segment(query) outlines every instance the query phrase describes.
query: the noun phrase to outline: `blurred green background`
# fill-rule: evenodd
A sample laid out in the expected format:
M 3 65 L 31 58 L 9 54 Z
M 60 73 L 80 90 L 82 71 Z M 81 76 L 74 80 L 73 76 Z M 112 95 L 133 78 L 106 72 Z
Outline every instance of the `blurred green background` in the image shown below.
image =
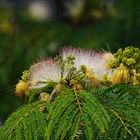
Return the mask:
M 102 49 L 114 52 L 120 47 L 124 48 L 129 45 L 132 45 L 136 47 L 140 47 L 140 42 L 139 38 L 140 32 L 140 0 L 71 0 L 4 0 L 0 0 L 0 124 L 18 107 L 24 103 L 23 101 L 14 95 L 14 89 L 16 84 L 22 75 L 22 71 L 29 68 L 36 60 L 56 55 L 61 47 L 66 46 L 72 46 L 76 47 L 98 49 Z

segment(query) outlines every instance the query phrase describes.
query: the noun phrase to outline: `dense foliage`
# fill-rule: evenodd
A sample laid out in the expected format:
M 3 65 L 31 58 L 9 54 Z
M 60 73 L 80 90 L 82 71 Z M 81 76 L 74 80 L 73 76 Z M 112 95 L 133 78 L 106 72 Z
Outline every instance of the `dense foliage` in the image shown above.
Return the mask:
M 92 140 L 97 139 L 101 140 L 106 139 L 112 139 L 116 140 L 118 139 L 122 140 L 127 139 L 134 139 L 138 140 L 140 137 L 140 118 L 139 120 L 140 112 L 140 91 L 139 87 L 135 87 L 124 84 L 120 84 L 115 86 L 107 87 L 103 87 L 92 89 L 88 91 L 82 91 L 75 93 L 71 89 L 66 89 L 59 94 L 55 100 L 51 103 L 42 101 L 38 101 L 25 106 L 20 108 L 8 118 L 4 125 L 0 128 L 0 132 L 1 140 L 34 140 L 49 139 L 53 140 L 60 139 L 71 139 Z
M 32 65 L 29 69 L 24 71 L 22 76 L 16 86 L 16 95 L 26 99 L 29 104 L 20 108 L 12 114 L 8 118 L 0 129 L 0 136 L 2 140 L 50 140 L 77 140 L 75 139 L 84 140 L 107 140 L 117 139 L 124 140 L 138 140 L 140 136 L 140 84 L 139 79 L 135 79 L 131 72 L 131 68 L 126 67 L 122 61 L 116 68 L 109 67 L 111 62 L 116 60 L 116 54 L 112 54 L 107 52 L 97 52 L 92 50 L 69 48 L 65 48 L 61 50 L 60 55 L 53 59 L 39 61 L 38 63 Z M 127 47 L 123 52 L 128 49 L 133 50 L 138 49 L 133 47 Z M 114 83 L 114 73 L 117 74 L 115 78 L 119 81 L 115 82 Z M 137 66 L 132 68 L 137 72 Z M 132 79 L 137 80 L 137 83 L 131 81 Z

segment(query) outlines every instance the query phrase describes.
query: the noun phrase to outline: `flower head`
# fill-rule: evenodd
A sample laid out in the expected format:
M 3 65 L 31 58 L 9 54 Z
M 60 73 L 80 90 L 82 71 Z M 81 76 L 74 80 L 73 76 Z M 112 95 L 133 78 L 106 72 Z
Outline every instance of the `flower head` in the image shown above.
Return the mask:
M 64 48 L 62 51 L 62 58 L 64 59 L 69 55 L 73 55 L 75 59 L 74 60 L 74 66 L 79 70 L 83 64 L 85 66 L 89 69 L 92 69 L 92 71 L 100 80 L 103 76 L 104 75 L 108 73 L 108 69 L 107 64 L 109 60 L 110 59 L 114 56 L 110 53 L 105 53 L 104 51 L 104 53 L 92 51 L 91 50 L 81 49 L 68 48 Z
M 31 65 L 30 72 L 30 87 L 33 88 L 37 88 L 45 86 L 48 82 L 60 82 L 61 78 L 61 70 L 59 66 L 51 59 L 52 60 L 42 61 L 40 62 L 32 66 Z
M 28 89 L 28 83 L 22 80 L 19 80 L 19 81 L 16 86 L 15 90 L 15 94 L 18 96 L 21 96 L 21 98 Z
M 130 79 L 130 74 L 128 69 L 121 63 L 119 68 L 115 69 L 112 74 L 110 79 L 112 83 L 112 84 L 123 83 L 128 83 Z

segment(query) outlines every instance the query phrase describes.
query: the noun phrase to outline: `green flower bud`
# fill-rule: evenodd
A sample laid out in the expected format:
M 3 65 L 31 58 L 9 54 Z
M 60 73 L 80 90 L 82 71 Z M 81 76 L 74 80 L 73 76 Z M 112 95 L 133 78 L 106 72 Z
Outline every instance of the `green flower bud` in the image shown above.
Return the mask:
M 117 52 L 117 56 L 120 55 L 122 55 L 123 52 L 121 47 Z
M 140 59 L 140 53 L 139 52 L 135 52 L 134 55 L 133 55 L 136 60 Z
M 125 48 L 125 50 L 123 52 L 123 54 L 124 56 L 129 58 L 133 56 L 133 47 L 129 47 Z
M 134 58 L 128 58 L 126 62 L 127 65 L 129 66 L 135 64 L 136 62 Z
M 110 69 L 111 68 L 115 68 L 119 66 L 120 62 L 119 58 L 114 58 L 116 59 L 112 59 L 109 64 Z
M 129 59 L 127 57 L 123 57 L 122 59 L 122 63 L 125 64 L 127 63 L 127 59 Z
M 25 70 L 24 72 L 23 70 L 23 73 L 22 77 L 21 77 L 23 81 L 28 81 L 29 77 L 29 70 Z

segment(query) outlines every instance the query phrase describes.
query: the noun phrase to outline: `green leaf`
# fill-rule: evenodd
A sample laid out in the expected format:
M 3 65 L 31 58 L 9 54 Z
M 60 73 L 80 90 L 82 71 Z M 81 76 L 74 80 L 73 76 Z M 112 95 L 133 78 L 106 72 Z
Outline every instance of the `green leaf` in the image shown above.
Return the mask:
M 11 140 L 34 140 L 40 137 L 43 137 L 44 135 L 45 128 L 47 124 L 46 123 L 45 115 L 41 112 L 40 111 L 40 107 L 45 105 L 44 104 L 43 102 L 36 102 L 31 104 L 30 104 L 20 108 L 9 117 L 4 124 L 4 125 L 0 130 L 0 132 L 1 140 L 6 140 L 4 139 Z

